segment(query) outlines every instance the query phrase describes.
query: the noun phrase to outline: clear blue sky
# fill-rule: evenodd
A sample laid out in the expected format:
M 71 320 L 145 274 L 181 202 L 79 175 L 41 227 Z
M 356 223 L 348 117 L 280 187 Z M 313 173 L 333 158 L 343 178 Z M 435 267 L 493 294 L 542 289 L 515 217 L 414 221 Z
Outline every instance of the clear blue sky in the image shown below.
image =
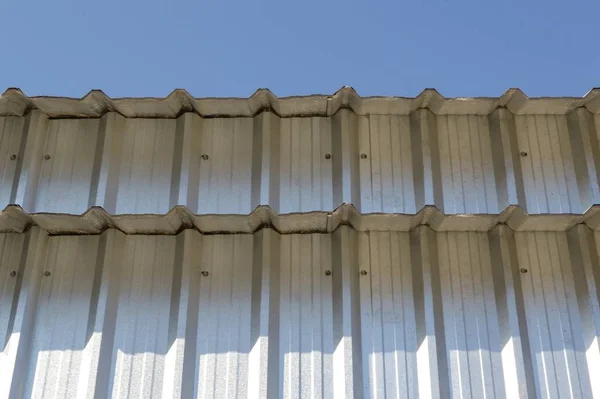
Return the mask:
M 165 96 L 175 88 L 185 88 L 195 96 L 250 96 L 258 87 L 267 87 L 280 96 L 334 92 L 343 85 L 353 86 L 361 95 L 390 95 L 415 96 L 426 87 L 433 87 L 446 96 L 500 96 L 508 87 L 519 87 L 531 96 L 583 96 L 591 87 L 600 86 L 600 1 L 459 1 L 360 1 L 229 1 L 107 0 L 94 2 L 53 0 L 40 1 L 0 0 L 0 35 L 3 44 L 0 56 L 0 93 L 7 87 L 19 87 L 29 95 L 55 95 L 81 97 L 93 88 L 101 89 L 110 96 Z

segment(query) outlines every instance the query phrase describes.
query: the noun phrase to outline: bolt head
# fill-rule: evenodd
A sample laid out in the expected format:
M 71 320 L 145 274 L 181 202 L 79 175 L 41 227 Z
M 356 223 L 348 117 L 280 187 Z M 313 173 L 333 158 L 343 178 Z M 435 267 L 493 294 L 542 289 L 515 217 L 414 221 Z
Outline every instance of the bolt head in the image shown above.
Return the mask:
M 525 157 L 529 154 L 525 151 L 521 151 L 520 154 L 522 157 Z
M 204 154 L 200 157 L 204 160 L 208 160 L 209 158 L 210 157 L 206 154 Z
M 332 274 L 331 270 L 326 270 L 325 273 L 326 276 L 330 276 Z
M 361 270 L 360 274 L 364 276 L 365 275 L 367 275 L 367 271 L 365 270 Z
M 332 154 L 329 153 L 325 154 L 325 159 L 331 159 L 331 155 Z
M 45 271 L 44 274 L 46 276 L 50 276 L 51 274 L 51 272 L 49 271 Z
M 525 268 L 521 268 L 520 271 L 522 273 L 526 273 L 529 271 Z
M 48 154 L 47 154 L 43 157 L 47 160 L 48 160 L 52 157 Z
M 16 154 L 12 154 L 10 157 L 11 160 L 16 160 L 17 156 L 16 158 Z
M 11 277 L 15 277 L 17 273 L 15 272 L 17 271 L 11 271 L 10 274 Z
M 365 153 L 363 153 L 360 155 L 361 159 L 366 159 L 367 158 L 367 154 Z
M 201 274 L 203 277 L 207 277 L 209 274 L 209 272 L 207 271 L 202 271 Z

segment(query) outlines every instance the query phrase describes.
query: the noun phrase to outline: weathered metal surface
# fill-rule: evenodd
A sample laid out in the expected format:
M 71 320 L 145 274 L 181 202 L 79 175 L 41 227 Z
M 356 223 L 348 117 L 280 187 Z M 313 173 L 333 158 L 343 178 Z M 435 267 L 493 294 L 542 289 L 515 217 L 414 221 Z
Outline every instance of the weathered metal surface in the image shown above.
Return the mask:
M 191 112 L 207 118 L 218 117 L 244 117 L 253 116 L 265 110 L 269 110 L 282 117 L 315 116 L 330 116 L 342 109 L 350 109 L 358 115 L 407 115 L 419 109 L 428 109 L 437 114 L 486 115 L 498 108 L 505 108 L 516 114 L 564 114 L 582 106 L 594 113 L 598 113 L 600 106 L 600 90 L 596 88 L 589 91 L 584 97 L 578 98 L 569 97 L 553 98 L 530 98 L 518 89 L 509 89 L 498 98 L 445 98 L 434 89 L 426 89 L 415 98 L 393 97 L 361 97 L 351 87 L 345 86 L 332 95 L 316 95 L 279 98 L 267 89 L 259 89 L 249 98 L 194 98 L 185 90 L 177 89 L 165 98 L 111 98 L 99 90 L 92 90 L 82 98 L 50 97 L 29 97 L 17 88 L 9 88 L 0 97 L 0 115 L 11 115 L 22 116 L 37 108 L 52 118 L 92 118 L 101 116 L 109 112 L 116 112 L 128 118 L 174 118 L 186 112 Z
M 330 96 L 279 98 L 262 89 L 248 99 L 196 99 L 179 89 L 164 99 L 111 99 L 96 90 L 81 99 L 30 97 L 13 88 L 0 95 L 0 228 L 0 361 L 0 398 L 55 397 L 499 397 L 600 397 L 600 355 L 599 166 L 600 93 L 596 88 L 582 98 L 529 98 L 513 88 L 499 98 L 447 99 L 430 89 L 413 98 L 362 98 L 348 87 Z
M 155 114 L 153 118 L 142 118 L 140 112 L 116 112 L 115 106 L 90 106 L 89 96 L 82 100 L 19 97 L 29 104 L 25 116 L 0 116 L 0 209 L 10 204 L 20 205 L 29 215 L 41 213 L 82 215 L 91 207 L 102 207 L 108 215 L 166 214 L 176 206 L 184 206 L 191 215 L 247 215 L 260 206 L 268 206 L 277 214 L 333 211 L 343 203 L 350 203 L 362 214 L 378 213 L 415 215 L 425 206 L 435 206 L 443 215 L 470 214 L 499 215 L 513 204 L 528 214 L 584 214 L 591 206 L 600 202 L 598 133 L 600 121 L 597 89 L 582 99 L 551 98 L 530 100 L 516 90 L 496 99 L 445 99 L 431 90 L 414 99 L 388 98 L 361 98 L 348 88 L 330 96 L 278 99 L 262 90 L 250 99 L 200 99 L 218 112 L 200 115 L 191 108 L 171 108 L 175 114 Z M 181 95 L 177 93 L 167 99 L 136 99 L 114 100 L 123 109 L 167 104 Z M 14 90 L 2 95 L 0 114 L 8 115 L 7 107 L 18 104 Z M 241 103 L 254 112 L 237 116 L 228 106 Z M 85 118 L 70 108 L 75 106 L 92 108 L 97 113 Z M 307 111 L 322 104 L 337 103 L 331 112 Z
M 505 225 L 516 231 L 567 231 L 578 225 L 584 225 L 594 230 L 598 230 L 600 223 L 599 205 L 595 205 L 583 214 L 555 214 L 527 215 L 520 207 L 510 206 L 499 214 L 487 214 L 473 215 L 457 214 L 445 215 L 433 206 L 424 207 L 417 214 L 359 213 L 352 204 L 343 204 L 331 212 L 315 212 L 280 214 L 267 206 L 257 207 L 250 215 L 194 215 L 186 208 L 178 205 L 165 215 L 139 214 L 111 215 L 101 208 L 93 207 L 82 215 L 55 214 L 47 213 L 29 214 L 18 206 L 8 206 L 4 211 L 0 211 L 0 232 L 23 232 L 36 224 L 51 234 L 98 234 L 111 227 L 127 234 L 176 234 L 186 229 L 193 229 L 205 234 L 228 234 L 251 233 L 267 227 L 284 234 L 305 233 L 331 233 L 341 226 L 348 225 L 360 232 L 373 231 L 411 231 L 420 226 L 427 226 L 436 231 L 488 231 L 499 225 Z
M 96 236 L 48 236 L 36 226 L 25 234 L 0 234 L 0 339 L 0 397 L 394 397 L 600 397 L 600 381 L 595 374 L 600 363 L 600 331 L 598 235 L 581 224 L 568 232 L 514 232 L 504 225 L 487 232 L 437 232 L 423 225 L 411 232 L 357 232 L 345 225 L 331 234 L 281 235 L 267 228 L 253 234 L 204 236 L 191 229 L 174 236 L 125 235 L 113 229 Z

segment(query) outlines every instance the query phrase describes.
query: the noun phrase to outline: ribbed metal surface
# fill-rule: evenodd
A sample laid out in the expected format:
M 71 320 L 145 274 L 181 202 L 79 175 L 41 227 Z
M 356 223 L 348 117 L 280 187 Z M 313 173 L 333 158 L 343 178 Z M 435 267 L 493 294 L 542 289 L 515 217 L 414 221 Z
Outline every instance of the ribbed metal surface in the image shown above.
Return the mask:
M 415 98 L 363 98 L 347 87 L 330 96 L 278 98 L 266 89 L 247 99 L 197 99 L 180 89 L 163 99 L 112 99 L 95 90 L 81 99 L 30 97 L 13 88 L 0 95 L 0 307 L 0 398 L 43 397 L 251 397 L 397 397 L 528 398 L 600 397 L 600 296 L 600 235 L 599 133 L 600 91 L 596 88 L 582 98 L 530 98 L 514 88 L 497 98 L 447 99 L 429 88 Z
M 237 118 L 228 107 L 233 99 L 210 100 L 213 107 L 224 109 L 221 117 L 203 117 L 191 111 L 161 118 L 126 117 L 116 112 L 102 112 L 98 118 L 76 118 L 77 112 L 56 120 L 49 117 L 48 105 L 68 100 L 38 98 L 40 107 L 20 116 L 0 116 L 0 209 L 15 203 L 29 213 L 60 213 L 80 215 L 93 206 L 102 207 L 109 215 L 166 214 L 175 206 L 185 206 L 192 215 L 221 214 L 249 214 L 258 206 L 267 205 L 277 214 L 318 211 L 331 212 L 343 203 L 352 203 L 361 214 L 382 213 L 416 214 L 425 206 L 435 206 L 444 214 L 499 214 L 511 205 L 518 205 L 528 214 L 581 214 L 600 201 L 598 135 L 600 120 L 595 105 L 600 98 L 595 91 L 583 99 L 529 99 L 513 91 L 498 99 L 444 99 L 429 92 L 416 99 L 377 98 L 348 100 L 357 94 L 347 88 L 331 97 L 272 100 L 268 109 L 255 106 L 257 113 Z M 296 101 L 297 108 L 322 101 L 341 101 L 335 113 L 300 117 L 288 112 L 285 117 L 274 111 L 276 101 Z M 420 106 L 402 113 L 389 104 L 420 99 Z M 167 100 L 127 99 L 128 107 Z M 251 100 L 238 99 L 249 104 L 263 98 L 258 93 Z M 14 92 L 3 95 L 5 105 Z
M 98 236 L 48 236 L 36 227 L 24 234 L 0 234 L 0 335 L 3 345 L 0 357 L 0 397 L 431 397 L 600 397 L 600 385 L 596 373 L 600 363 L 600 331 L 598 235 L 581 224 L 567 232 L 514 232 L 502 225 L 489 232 L 435 232 L 425 225 L 410 232 L 357 232 L 345 225 L 331 234 L 281 235 L 267 228 L 254 234 L 204 235 L 189 229 L 175 236 L 128 236 L 112 229 Z

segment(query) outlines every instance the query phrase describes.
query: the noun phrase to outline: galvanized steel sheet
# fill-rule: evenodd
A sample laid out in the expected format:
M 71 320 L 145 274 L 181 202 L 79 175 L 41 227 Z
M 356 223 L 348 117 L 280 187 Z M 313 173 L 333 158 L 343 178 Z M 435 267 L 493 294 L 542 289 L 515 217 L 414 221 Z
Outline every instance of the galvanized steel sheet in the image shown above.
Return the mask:
M 48 236 L 36 227 L 24 234 L 0 235 L 1 314 L 0 397 L 449 397 L 600 397 L 600 381 L 595 374 L 600 362 L 600 337 L 598 235 L 582 225 L 568 232 L 514 232 L 502 225 L 489 232 L 439 232 L 423 226 L 412 232 L 358 233 L 346 226 L 331 234 L 281 235 L 267 228 L 254 234 L 204 235 L 189 229 L 175 236 L 125 235 L 113 229 L 97 236 Z

